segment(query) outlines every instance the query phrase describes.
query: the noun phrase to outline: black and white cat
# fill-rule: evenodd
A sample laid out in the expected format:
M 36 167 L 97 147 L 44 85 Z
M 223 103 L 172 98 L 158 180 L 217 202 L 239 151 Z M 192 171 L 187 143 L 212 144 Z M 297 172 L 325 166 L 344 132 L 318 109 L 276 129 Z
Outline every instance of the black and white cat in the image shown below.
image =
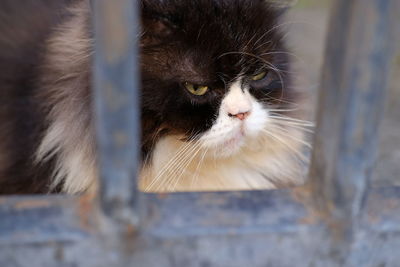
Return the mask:
M 141 95 L 142 139 L 142 168 L 140 174 L 140 188 L 144 191 L 172 191 L 270 189 L 283 185 L 298 184 L 302 182 L 301 166 L 304 159 L 301 150 L 304 143 L 302 133 L 308 123 L 295 118 L 297 97 L 292 85 L 289 58 L 280 29 L 279 18 L 281 11 L 266 0 L 201 0 L 195 1 L 173 0 L 141 0 L 142 34 L 140 39 L 142 88 Z M 1 101 L 0 118 L 1 127 L 0 160 L 0 193 L 32 193 L 55 192 L 78 193 L 96 189 L 97 172 L 91 103 L 91 61 L 93 41 L 90 23 L 90 8 L 87 0 L 63 0 L 31 25 L 17 25 L 26 28 L 20 36 L 13 32 L 0 38 L 0 68 L 10 68 L 6 74 L 0 74 Z M 7 53 L 7 45 L 25 36 L 29 36 L 18 51 Z M 43 8 L 49 1 L 24 1 Z M 11 0 L 6 0 L 0 6 L 14 8 L 13 12 L 18 13 Z M 0 23 L 5 20 L 9 25 L 13 19 L 0 13 Z M 33 32 L 31 27 L 36 25 L 38 29 Z

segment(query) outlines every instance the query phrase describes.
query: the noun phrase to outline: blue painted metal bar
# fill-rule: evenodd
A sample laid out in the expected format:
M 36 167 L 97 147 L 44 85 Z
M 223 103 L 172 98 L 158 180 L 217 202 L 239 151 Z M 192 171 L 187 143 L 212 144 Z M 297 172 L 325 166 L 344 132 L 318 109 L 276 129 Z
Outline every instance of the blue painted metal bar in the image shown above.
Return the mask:
M 393 55 L 392 31 L 394 26 L 395 17 L 392 11 L 395 7 L 396 0 L 337 0 L 334 5 L 326 48 L 325 66 L 323 70 L 317 122 L 318 129 L 315 140 L 313 158 L 311 169 L 311 185 L 314 191 L 314 201 L 317 211 L 324 220 L 328 228 L 327 240 L 332 240 L 332 247 L 330 251 L 333 260 L 340 264 L 344 265 L 351 249 L 361 211 L 364 206 L 369 183 L 369 179 L 374 163 L 376 153 L 378 137 L 378 131 L 384 108 L 385 93 L 388 85 L 388 76 Z
M 136 191 L 136 177 L 139 160 L 138 156 L 140 147 L 138 89 L 139 80 L 138 61 L 138 49 L 136 39 L 138 35 L 138 23 L 136 7 L 136 1 L 130 0 L 117 0 L 113 1 L 103 0 L 96 0 L 92 2 L 95 28 L 95 41 L 94 80 L 96 123 L 101 183 L 101 203 L 105 213 L 122 222 L 133 223 L 137 219 L 132 213 L 132 208 L 135 203 Z
M 85 240 L 91 234 L 95 232 L 95 227 L 96 223 L 92 205 L 92 201 L 85 198 L 78 199 L 74 197 L 56 196 L 28 196 L 20 197 L 15 196 L 6 198 L 0 198 L 0 246 L 19 244 L 45 244 L 51 242 L 73 242 Z
M 183 193 L 163 195 L 159 194 L 146 194 L 144 200 L 148 205 L 140 212 L 143 223 L 140 235 L 144 238 L 172 238 L 185 237 L 234 235 L 238 236 L 268 234 L 282 234 L 282 239 L 293 240 L 294 236 L 287 235 L 302 232 L 308 233 L 309 244 L 314 243 L 315 234 L 321 225 L 316 215 L 309 212 L 311 207 L 304 206 L 302 202 L 292 191 L 287 190 L 211 193 Z M 102 216 L 97 214 L 90 199 L 59 196 L 37 197 L 24 197 L 0 198 L 0 246 L 14 244 L 46 244 L 50 242 L 80 242 L 86 239 L 96 237 L 102 224 Z M 372 189 L 366 202 L 366 207 L 362 214 L 361 227 L 371 233 L 376 233 L 382 235 L 391 235 L 400 234 L 400 188 L 396 187 Z M 133 239 L 132 244 L 137 243 Z

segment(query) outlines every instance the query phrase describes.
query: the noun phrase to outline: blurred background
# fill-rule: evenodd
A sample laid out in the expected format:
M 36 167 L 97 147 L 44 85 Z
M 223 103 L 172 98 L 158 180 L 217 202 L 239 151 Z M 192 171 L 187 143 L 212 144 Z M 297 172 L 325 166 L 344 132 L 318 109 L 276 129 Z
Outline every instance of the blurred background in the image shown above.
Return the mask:
M 289 31 L 287 38 L 289 42 L 289 48 L 293 54 L 292 58 L 295 64 L 295 72 L 297 72 L 297 80 L 296 84 L 300 89 L 308 94 L 309 103 L 306 103 L 307 118 L 314 120 L 316 103 L 318 96 L 320 73 L 323 62 L 324 49 L 331 4 L 332 0 L 299 0 L 295 6 L 288 13 L 285 19 L 285 26 Z M 375 186 L 400 185 L 400 26 L 399 26 L 395 35 L 398 38 L 395 40 L 396 50 L 395 56 L 393 60 L 393 67 L 390 76 L 390 86 L 385 107 L 385 117 L 382 123 L 381 132 L 379 143 L 379 152 L 371 183 Z M 400 17 L 399 16 L 397 25 L 400 25 Z

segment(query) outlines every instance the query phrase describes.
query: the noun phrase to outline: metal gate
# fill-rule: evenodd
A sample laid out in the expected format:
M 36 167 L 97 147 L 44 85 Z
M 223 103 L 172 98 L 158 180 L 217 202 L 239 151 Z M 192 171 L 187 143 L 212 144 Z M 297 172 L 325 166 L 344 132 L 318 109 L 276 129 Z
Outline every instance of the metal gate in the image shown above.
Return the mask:
M 132 78 L 132 73 L 138 74 L 137 59 L 137 45 L 131 42 L 137 35 L 137 8 L 134 0 L 94 0 L 93 4 L 96 39 L 95 76 L 98 147 L 101 165 L 101 191 L 94 202 L 87 196 L 78 197 L 62 196 L 32 196 L 0 198 L 0 266 L 60 267 L 91 266 L 186 267 L 225 267 L 378 266 L 400 266 L 398 250 L 400 246 L 400 187 L 370 188 L 368 182 L 374 162 L 377 145 L 379 123 L 382 117 L 383 103 L 392 54 L 394 29 L 399 26 L 400 5 L 398 0 L 336 0 L 333 7 L 321 87 L 316 135 L 309 182 L 306 186 L 289 190 L 205 193 L 145 194 L 137 191 L 134 177 L 138 167 L 132 163 L 138 161 L 138 75 Z

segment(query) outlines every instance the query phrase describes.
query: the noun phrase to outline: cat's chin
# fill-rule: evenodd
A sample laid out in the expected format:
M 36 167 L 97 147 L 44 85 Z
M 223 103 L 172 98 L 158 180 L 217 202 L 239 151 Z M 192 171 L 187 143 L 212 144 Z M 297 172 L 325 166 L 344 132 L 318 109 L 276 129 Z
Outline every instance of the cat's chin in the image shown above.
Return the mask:
M 249 134 L 242 128 L 235 131 L 229 135 L 219 144 L 214 145 L 212 148 L 205 148 L 210 150 L 209 155 L 213 155 L 214 158 L 222 158 L 220 159 L 234 157 L 243 150 L 244 147 L 249 147 L 252 139 L 257 139 L 257 137 Z
M 213 149 L 215 153 L 214 152 L 215 157 L 222 158 L 228 158 L 240 152 L 245 143 L 245 136 L 243 132 L 239 131 L 236 133 L 230 138 L 225 141 L 220 145 Z

